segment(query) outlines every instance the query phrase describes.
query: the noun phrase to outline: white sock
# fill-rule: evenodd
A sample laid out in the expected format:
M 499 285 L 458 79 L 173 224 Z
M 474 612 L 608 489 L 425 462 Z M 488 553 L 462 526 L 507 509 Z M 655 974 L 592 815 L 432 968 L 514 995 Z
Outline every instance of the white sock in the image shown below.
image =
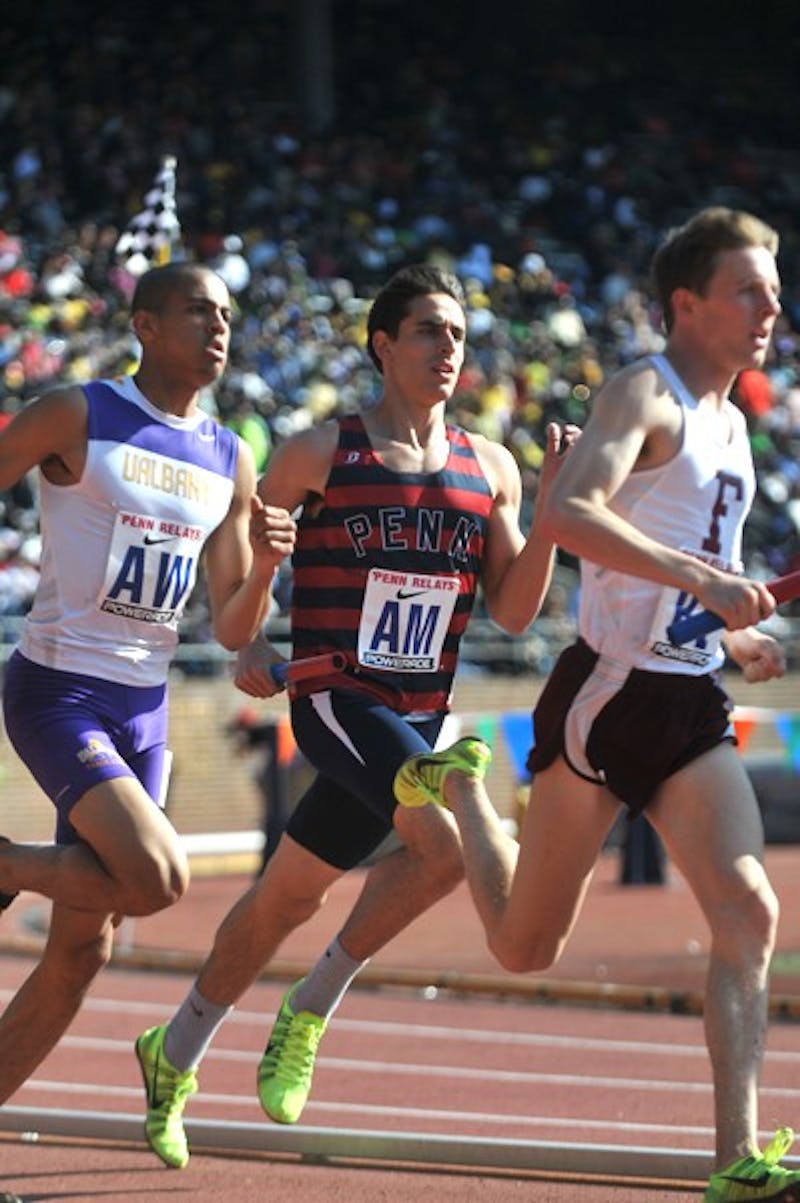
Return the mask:
M 167 1026 L 164 1042 L 165 1055 L 174 1068 L 183 1072 L 197 1067 L 211 1043 L 216 1032 L 233 1007 L 214 1004 L 204 998 L 195 984 Z
M 356 961 L 346 953 L 336 937 L 316 964 L 294 989 L 291 999 L 292 1011 L 306 1010 L 315 1015 L 327 1018 L 335 1011 L 351 982 L 368 961 Z

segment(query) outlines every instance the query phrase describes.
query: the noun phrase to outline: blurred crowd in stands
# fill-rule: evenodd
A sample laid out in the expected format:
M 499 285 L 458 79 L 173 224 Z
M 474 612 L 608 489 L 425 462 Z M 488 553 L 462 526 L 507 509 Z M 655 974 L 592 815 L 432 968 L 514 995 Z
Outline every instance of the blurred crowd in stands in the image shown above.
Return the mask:
M 780 230 L 784 311 L 765 371 L 744 373 L 736 390 L 750 426 L 760 488 L 746 538 L 746 571 L 765 578 L 800 567 L 800 184 L 791 101 L 797 41 L 775 39 L 764 62 L 743 43 L 708 70 L 701 27 L 691 45 L 666 29 L 650 49 L 646 33 L 568 29 L 554 7 L 516 16 L 519 37 L 489 38 L 479 22 L 458 24 L 453 4 L 426 6 L 423 24 L 414 5 L 333 2 L 335 108 L 326 127 L 305 129 L 294 100 L 299 83 L 287 76 L 286 21 L 273 3 L 245 0 L 233 21 L 207 7 L 165 6 L 154 38 L 148 12 L 95 11 L 80 0 L 13 17 L 0 34 L 5 69 L 0 91 L 0 424 L 48 386 L 134 370 L 138 349 L 127 327 L 127 306 L 134 280 L 114 254 L 118 235 L 141 204 L 165 152 L 177 158 L 177 212 L 183 233 L 175 254 L 209 263 L 227 280 L 237 310 L 230 369 L 207 406 L 251 443 L 261 469 L 276 442 L 309 423 L 369 403 L 380 385 L 365 353 L 365 317 L 373 292 L 400 266 L 425 259 L 453 267 L 468 295 L 468 354 L 453 408 L 453 420 L 508 444 L 523 469 L 527 517 L 535 494 L 545 422 L 553 418 L 582 422 L 603 379 L 622 365 L 663 345 L 647 274 L 651 253 L 665 231 L 705 204 L 749 208 Z M 35 479 L 0 495 L 0 620 L 25 613 L 36 584 L 38 549 Z M 575 566 L 563 558 L 548 617 L 555 631 L 567 625 L 574 604 Z M 187 620 L 185 638 L 205 638 L 202 599 Z M 291 584 L 285 575 L 277 604 L 285 609 Z

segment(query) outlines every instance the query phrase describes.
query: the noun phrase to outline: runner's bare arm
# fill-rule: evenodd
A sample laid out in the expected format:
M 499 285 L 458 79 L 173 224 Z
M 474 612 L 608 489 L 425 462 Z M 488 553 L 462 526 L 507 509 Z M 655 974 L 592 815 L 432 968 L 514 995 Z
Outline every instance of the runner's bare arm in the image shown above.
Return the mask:
M 0 433 L 0 489 L 8 489 L 34 467 L 40 466 L 54 484 L 71 484 L 79 480 L 84 468 L 86 452 L 88 405 L 83 391 L 78 388 L 54 390 L 28 403 Z
M 680 428 L 674 416 L 674 405 L 657 385 L 655 371 L 639 367 L 623 374 L 597 396 L 587 425 L 554 483 L 543 522 L 549 538 L 583 559 L 623 572 L 694 593 L 703 606 L 720 614 L 731 629 L 753 625 L 771 613 L 775 606 L 765 586 L 716 569 L 690 555 L 653 540 L 615 513 L 610 503 L 619 486 L 637 466 L 652 466 L 669 458 L 677 448 Z
M 551 581 L 555 546 L 542 530 L 542 518 L 553 479 L 560 468 L 562 452 L 574 442 L 579 433 L 577 426 L 568 426 L 563 431 L 553 422 L 547 428 L 547 441 L 536 505 L 527 540 L 523 537 L 519 525 L 521 497 L 521 482 L 518 468 L 510 453 L 504 448 L 488 442 L 480 445 L 480 453 L 485 456 L 484 470 L 493 473 L 496 486 L 496 502 L 491 516 L 482 577 L 487 606 L 494 621 L 509 633 L 520 633 L 528 627 L 540 610 Z
M 278 448 L 270 460 L 267 470 L 258 485 L 259 498 L 264 507 L 265 524 L 273 531 L 301 505 L 315 505 L 321 502 L 338 438 L 338 424 L 324 423 L 292 438 Z M 273 696 L 285 687 L 272 676 L 269 668 L 283 659 L 260 630 L 251 641 L 239 650 L 234 677 L 236 687 L 250 696 L 263 698 Z
M 276 566 L 293 545 L 294 524 L 289 515 L 282 510 L 282 541 L 265 535 L 266 521 L 263 504 L 256 494 L 256 476 L 252 450 L 240 439 L 233 496 L 227 515 L 209 538 L 203 555 L 214 634 L 218 641 L 229 650 L 235 650 L 249 643 L 261 628 L 269 605 L 270 589 Z
M 292 512 L 300 505 L 312 504 L 323 496 L 338 439 L 338 423 L 328 422 L 297 434 L 278 447 L 272 456 L 258 486 L 258 493 L 264 504 L 282 507 Z

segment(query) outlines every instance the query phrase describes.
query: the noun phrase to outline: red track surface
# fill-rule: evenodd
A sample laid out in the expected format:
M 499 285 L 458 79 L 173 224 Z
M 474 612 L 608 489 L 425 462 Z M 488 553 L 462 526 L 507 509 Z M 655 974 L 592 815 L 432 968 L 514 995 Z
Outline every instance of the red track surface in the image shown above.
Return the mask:
M 565 1005 L 542 1006 L 480 992 L 461 997 L 420 987 L 353 990 L 344 1001 L 322 1045 L 312 1097 L 301 1125 L 307 1130 L 458 1136 L 477 1142 L 545 1142 L 619 1147 L 621 1167 L 629 1166 L 633 1148 L 711 1150 L 711 1085 L 699 1018 Z M 187 1171 L 167 1171 L 137 1139 L 110 1144 L 92 1139 L 89 1123 L 85 1139 L 24 1141 L 12 1134 L 0 1139 L 0 1188 L 17 1190 L 26 1200 L 197 1199 L 236 1203 L 270 1197 L 402 1203 L 427 1197 L 495 1203 L 517 1200 L 623 1203 L 700 1198 L 700 1186 L 638 1183 L 623 1171 L 615 1183 L 589 1179 L 565 1152 L 562 1180 L 509 1170 L 349 1160 L 313 1164 L 287 1153 L 195 1154 Z M 188 977 L 139 968 L 102 974 L 72 1029 L 8 1106 L 142 1115 L 142 1089 L 131 1043 L 143 1028 L 168 1017 L 188 988 Z M 565 983 L 591 974 L 591 958 L 605 967 L 593 980 L 620 979 L 624 943 L 648 960 L 657 949 L 667 969 L 666 986 L 674 969 L 686 992 L 701 984 L 695 941 L 703 936 L 681 885 L 632 889 L 615 887 L 613 863 L 604 866 L 589 902 L 595 948 L 579 940 L 563 970 Z M 284 986 L 273 980 L 256 984 L 221 1030 L 201 1070 L 201 1092 L 187 1106 L 188 1119 L 262 1126 L 266 1143 L 276 1130 L 262 1115 L 255 1099 L 255 1069 Z M 421 980 L 437 966 L 472 974 L 491 971 L 465 892 L 460 892 L 378 957 L 373 972 L 411 969 L 414 949 Z M 209 942 L 216 921 L 243 884 L 229 879 L 199 880 L 173 914 L 138 924 L 132 937 L 141 964 L 156 964 L 167 947 L 188 956 Z M 797 1025 L 773 1024 L 762 1094 L 763 1130 L 798 1120 L 797 1091 L 800 1051 Z M 334 931 L 358 884 L 357 874 L 321 919 L 287 943 L 284 953 L 302 969 Z M 0 959 L 0 1001 L 3 1005 L 32 965 L 20 953 Z M 797 878 L 798 854 L 793 850 L 776 855 L 773 877 Z M 658 932 L 640 923 L 650 908 L 666 916 Z M 20 904 L 14 942 L 37 909 Z M 784 925 L 784 948 L 795 940 L 797 908 Z M 629 954 L 629 977 L 636 984 L 638 959 Z M 604 945 L 596 924 L 603 913 L 607 923 Z M 613 921 L 614 907 L 638 923 Z

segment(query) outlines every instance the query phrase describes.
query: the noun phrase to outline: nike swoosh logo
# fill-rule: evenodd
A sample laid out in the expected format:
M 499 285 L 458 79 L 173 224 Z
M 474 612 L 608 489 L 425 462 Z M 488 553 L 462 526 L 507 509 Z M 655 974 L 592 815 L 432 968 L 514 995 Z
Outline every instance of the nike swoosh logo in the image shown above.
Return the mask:
M 208 433 L 198 432 L 198 438 L 202 441 L 207 442 L 211 442 L 215 441 L 215 435 L 212 433 Z
M 425 593 L 429 591 L 424 589 L 413 591 L 399 590 L 396 597 L 400 600 L 407 599 L 423 595 Z
M 157 537 L 149 535 L 144 535 L 144 541 L 145 545 L 150 545 L 162 543 L 166 541 L 171 541 L 176 536 L 171 536 Z
M 772 1175 L 768 1170 L 757 1177 L 750 1177 L 746 1178 L 733 1175 L 725 1175 L 721 1174 L 717 1176 L 726 1181 L 739 1185 L 748 1187 L 755 1190 L 763 1187 L 767 1185 Z
M 418 770 L 428 766 L 442 763 L 434 757 L 421 755 L 416 758 L 416 766 Z

